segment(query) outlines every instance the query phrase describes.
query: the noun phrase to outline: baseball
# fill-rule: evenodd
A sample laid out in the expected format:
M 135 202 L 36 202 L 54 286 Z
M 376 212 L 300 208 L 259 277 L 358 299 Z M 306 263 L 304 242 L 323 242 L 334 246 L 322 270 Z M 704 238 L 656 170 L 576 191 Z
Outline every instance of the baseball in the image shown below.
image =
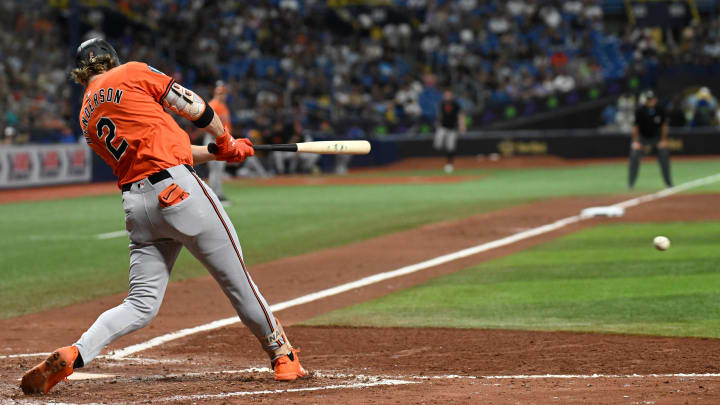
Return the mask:
M 663 236 L 658 236 L 654 238 L 653 243 L 656 248 L 661 251 L 663 251 L 667 250 L 670 246 L 671 245 L 670 241 L 667 237 Z

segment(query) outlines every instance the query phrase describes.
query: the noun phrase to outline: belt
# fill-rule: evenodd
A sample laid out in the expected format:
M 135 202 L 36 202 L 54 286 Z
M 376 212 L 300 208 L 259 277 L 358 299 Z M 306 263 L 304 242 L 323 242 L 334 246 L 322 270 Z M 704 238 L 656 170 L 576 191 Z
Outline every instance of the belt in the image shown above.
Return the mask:
M 147 177 L 147 179 L 151 184 L 155 184 L 161 181 L 172 177 L 170 173 L 166 170 L 161 170 Z M 122 192 L 130 191 L 133 183 L 126 183 L 121 186 Z M 195 173 L 193 167 L 187 164 L 183 164 L 191 173 Z

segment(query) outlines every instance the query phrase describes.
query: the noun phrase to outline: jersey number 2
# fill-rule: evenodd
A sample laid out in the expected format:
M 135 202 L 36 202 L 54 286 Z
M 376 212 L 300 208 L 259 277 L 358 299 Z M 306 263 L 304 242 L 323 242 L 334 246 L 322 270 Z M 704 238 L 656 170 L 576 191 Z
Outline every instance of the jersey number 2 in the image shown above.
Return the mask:
M 116 135 L 116 126 L 110 118 L 102 117 L 97 122 L 96 126 L 98 138 L 101 139 L 104 135 L 105 128 L 107 128 L 107 135 L 105 142 L 108 150 L 118 162 L 128 147 L 128 142 L 123 138 L 119 146 L 116 148 L 112 143 Z

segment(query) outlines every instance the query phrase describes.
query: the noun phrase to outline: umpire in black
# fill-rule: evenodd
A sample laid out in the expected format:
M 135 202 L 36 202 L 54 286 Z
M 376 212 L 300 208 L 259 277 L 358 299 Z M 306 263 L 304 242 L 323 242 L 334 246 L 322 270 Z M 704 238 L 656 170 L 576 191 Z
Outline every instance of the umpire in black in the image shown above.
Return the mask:
M 664 181 L 667 187 L 672 187 L 670 168 L 670 156 L 667 148 L 668 126 L 668 117 L 663 106 L 659 105 L 656 96 L 652 90 L 648 90 L 640 96 L 645 100 L 635 111 L 635 122 L 632 131 L 632 138 L 629 173 L 629 189 L 633 188 L 637 178 L 640 163 L 645 145 L 655 145 L 657 149 L 659 163 Z

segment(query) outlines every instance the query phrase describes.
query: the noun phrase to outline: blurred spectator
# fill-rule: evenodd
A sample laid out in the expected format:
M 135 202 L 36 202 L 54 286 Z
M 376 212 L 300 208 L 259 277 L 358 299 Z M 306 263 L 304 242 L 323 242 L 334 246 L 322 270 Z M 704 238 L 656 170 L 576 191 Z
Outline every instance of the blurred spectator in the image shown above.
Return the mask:
M 3 136 L 0 143 L 5 145 L 9 145 L 14 143 L 14 139 L 16 132 L 15 128 L 11 126 L 6 126 L 3 132 Z
M 610 68 L 617 60 L 595 52 L 600 46 L 618 42 L 603 32 L 600 0 L 569 1 L 501 0 L 391 1 L 385 6 L 362 6 L 333 7 L 323 2 L 297 0 L 230 2 L 213 2 L 202 0 L 154 0 L 138 2 L 106 2 L 104 8 L 82 8 L 83 37 L 104 36 L 116 45 L 122 60 L 143 60 L 204 95 L 218 76 L 227 82 L 234 121 L 245 126 L 255 125 L 261 116 L 272 122 L 285 122 L 299 115 L 306 130 L 316 131 L 327 121 L 340 131 L 359 125 L 369 134 L 405 132 L 423 123 L 434 121 L 440 99 L 429 86 L 450 86 L 468 113 L 481 110 L 489 104 L 550 95 L 597 83 L 610 76 L 621 76 L 625 71 Z M 53 7 L 39 0 L 0 3 L 0 20 L 5 28 L 0 35 L 0 94 L 8 94 L 0 102 L 6 111 L 16 115 L 23 125 L 42 128 L 72 127 L 74 122 L 66 73 L 70 69 L 72 51 L 66 48 L 69 9 L 64 1 Z M 112 36 L 103 30 L 124 17 L 126 29 L 113 28 Z M 430 85 L 425 79 L 428 73 L 434 78 Z
M 56 10 L 48 6 L 45 1 L 29 0 L 21 2 L 12 1 L 0 3 L 0 24 L 4 27 L 0 32 L 0 108 L 4 113 L 4 126 L 27 129 L 32 128 L 44 129 L 65 133 L 69 130 L 69 121 L 71 113 L 70 98 L 70 83 L 67 77 L 68 47 L 63 42 L 63 31 L 56 22 L 57 16 Z
M 636 101 L 635 96 L 631 93 L 627 93 L 618 98 L 617 107 L 617 112 L 615 120 L 618 126 L 618 129 L 623 132 L 630 133 L 634 124 L 634 120 L 636 107 Z
M 303 0 L 262 1 L 149 0 L 114 2 L 80 2 L 81 38 L 104 36 L 116 45 L 122 60 L 143 60 L 202 94 L 209 94 L 216 77 L 226 80 L 232 118 L 238 127 L 251 128 L 261 134 L 271 131 L 272 123 L 300 121 L 303 131 L 333 131 L 340 135 L 358 127 L 368 137 L 407 132 L 430 132 L 441 98 L 437 88 L 451 88 L 466 114 L 474 114 L 490 106 L 567 92 L 625 76 L 630 69 L 646 74 L 667 60 L 699 64 L 720 63 L 720 17 L 716 16 L 675 31 L 630 27 L 618 38 L 605 30 L 600 0 L 393 0 L 372 7 L 351 2 L 351 6 L 335 7 L 323 1 Z M 72 110 L 71 84 L 66 76 L 71 67 L 73 50 L 68 49 L 70 2 L 27 0 L 0 2 L 0 108 L 0 128 L 13 127 L 23 140 L 29 129 L 39 129 L 51 135 L 46 138 L 66 142 L 78 137 L 71 131 L 77 119 Z M 684 110 L 688 125 L 717 124 L 717 101 L 702 95 L 669 112 Z M 626 131 L 630 121 L 623 119 L 623 106 L 616 105 L 617 124 Z
M 710 126 L 715 124 L 717 108 L 717 102 L 707 87 L 701 87 L 696 93 L 691 95 L 687 100 L 688 108 L 688 120 L 693 127 L 701 127 Z

